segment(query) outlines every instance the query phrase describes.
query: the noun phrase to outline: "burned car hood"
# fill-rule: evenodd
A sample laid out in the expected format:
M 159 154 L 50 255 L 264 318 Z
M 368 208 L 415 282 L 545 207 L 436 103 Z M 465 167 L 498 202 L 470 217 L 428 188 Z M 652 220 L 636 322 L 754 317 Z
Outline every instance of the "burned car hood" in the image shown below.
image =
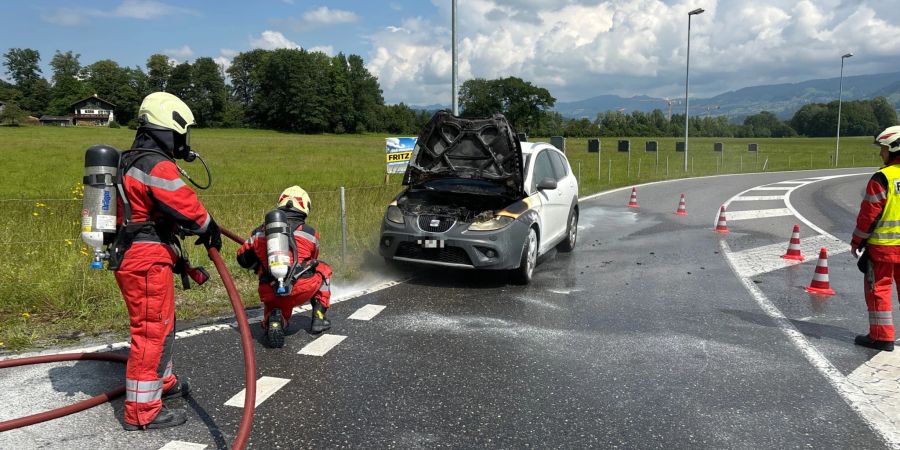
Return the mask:
M 518 199 L 524 196 L 524 168 L 523 157 L 520 143 L 507 119 L 501 113 L 485 119 L 468 119 L 456 117 L 443 110 L 434 115 L 419 136 L 402 183 L 416 189 L 437 189 L 452 191 L 457 187 L 473 194 L 472 188 L 480 183 L 491 188 L 482 190 L 484 195 L 501 195 L 510 199 Z

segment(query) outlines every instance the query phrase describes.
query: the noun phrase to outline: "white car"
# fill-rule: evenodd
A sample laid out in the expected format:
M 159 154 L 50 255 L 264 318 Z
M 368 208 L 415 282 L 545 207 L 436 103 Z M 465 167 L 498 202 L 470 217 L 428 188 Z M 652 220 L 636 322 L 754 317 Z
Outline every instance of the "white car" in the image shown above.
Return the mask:
M 419 138 L 404 179 L 407 186 L 388 207 L 382 224 L 379 251 L 385 259 L 458 268 L 497 270 L 509 270 L 513 282 L 529 284 L 539 257 L 555 248 L 563 252 L 572 251 L 576 243 L 578 218 L 578 184 L 564 153 L 548 143 L 519 142 L 503 116 L 474 120 L 458 118 L 441 111 L 431 121 Z

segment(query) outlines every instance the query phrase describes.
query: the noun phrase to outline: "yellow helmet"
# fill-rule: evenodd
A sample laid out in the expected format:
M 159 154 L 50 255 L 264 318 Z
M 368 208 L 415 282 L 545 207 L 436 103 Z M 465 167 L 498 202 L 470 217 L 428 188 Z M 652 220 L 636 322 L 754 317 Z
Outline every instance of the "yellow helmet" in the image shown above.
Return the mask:
M 279 197 L 278 202 L 278 207 L 288 207 L 308 215 L 311 207 L 311 201 L 307 192 L 299 186 L 294 185 L 284 190 Z
M 194 116 L 187 104 L 174 95 L 166 92 L 154 92 L 145 97 L 139 109 L 138 116 L 139 119 L 153 125 L 171 130 L 178 134 L 185 135 L 189 132 L 188 127 L 196 124 Z

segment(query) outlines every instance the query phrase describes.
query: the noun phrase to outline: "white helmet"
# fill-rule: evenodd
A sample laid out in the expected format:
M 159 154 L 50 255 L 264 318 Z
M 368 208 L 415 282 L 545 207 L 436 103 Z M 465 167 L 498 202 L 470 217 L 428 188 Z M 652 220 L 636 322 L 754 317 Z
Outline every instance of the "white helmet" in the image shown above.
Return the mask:
M 307 192 L 303 189 L 296 185 L 285 189 L 279 197 L 278 202 L 278 207 L 284 207 L 286 206 L 302 213 L 308 216 L 311 205 L 311 201 Z
M 169 129 L 179 134 L 184 135 L 188 133 L 189 126 L 196 125 L 195 118 L 188 105 L 176 96 L 166 92 L 154 92 L 145 97 L 139 109 L 138 115 L 139 119 L 143 120 L 150 124 Z
M 875 139 L 874 144 L 880 146 L 888 146 L 891 153 L 900 151 L 900 126 L 893 126 L 887 128 L 876 136 Z

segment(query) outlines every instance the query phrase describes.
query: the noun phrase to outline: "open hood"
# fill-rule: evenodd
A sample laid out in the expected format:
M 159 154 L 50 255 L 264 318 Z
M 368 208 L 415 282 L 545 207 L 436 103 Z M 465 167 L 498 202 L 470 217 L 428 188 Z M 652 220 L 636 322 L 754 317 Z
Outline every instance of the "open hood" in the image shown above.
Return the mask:
M 433 184 L 452 191 L 454 179 L 471 188 L 472 184 L 465 180 L 474 180 L 492 186 L 485 193 L 495 195 L 500 194 L 513 199 L 524 197 L 524 170 L 523 157 L 520 143 L 507 119 L 500 113 L 486 119 L 467 119 L 456 117 L 445 111 L 440 111 L 433 116 L 419 136 L 402 183 L 415 188 L 425 188 Z M 429 183 L 440 179 L 440 183 Z M 466 189 L 470 194 L 472 189 Z

